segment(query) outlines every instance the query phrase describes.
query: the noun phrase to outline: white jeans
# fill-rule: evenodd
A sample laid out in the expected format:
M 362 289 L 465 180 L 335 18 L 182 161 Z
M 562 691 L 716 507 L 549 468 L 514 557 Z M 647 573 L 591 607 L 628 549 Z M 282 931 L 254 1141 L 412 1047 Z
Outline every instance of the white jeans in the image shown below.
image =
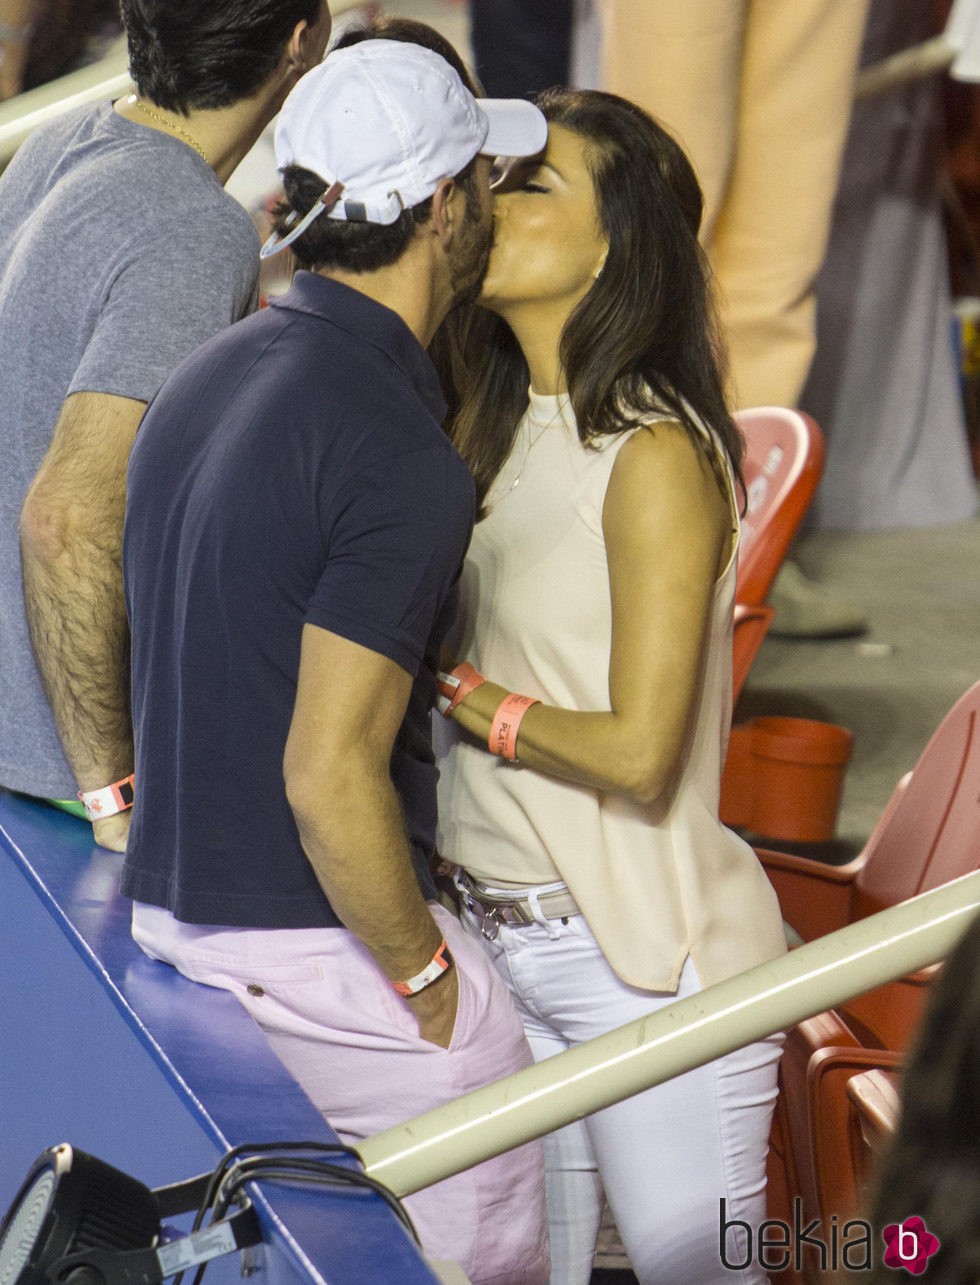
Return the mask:
M 768 1280 L 761 1266 L 736 1272 L 722 1265 L 719 1242 L 721 1198 L 726 1200 L 726 1220 L 741 1219 L 755 1231 L 765 1218 L 766 1157 L 782 1038 L 778 1036 L 743 1048 L 549 1135 L 545 1140 L 553 1285 L 585 1285 L 589 1281 L 601 1214 L 603 1188 L 636 1275 L 644 1285 L 712 1285 L 717 1282 Z M 480 935 L 477 919 L 464 909 L 463 922 L 480 941 L 515 997 L 536 1062 L 661 1008 L 702 988 L 689 958 L 676 996 L 628 986 L 612 971 L 582 915 L 544 925 L 501 926 L 494 942 Z M 728 1260 L 744 1263 L 746 1255 L 735 1228 L 728 1233 Z

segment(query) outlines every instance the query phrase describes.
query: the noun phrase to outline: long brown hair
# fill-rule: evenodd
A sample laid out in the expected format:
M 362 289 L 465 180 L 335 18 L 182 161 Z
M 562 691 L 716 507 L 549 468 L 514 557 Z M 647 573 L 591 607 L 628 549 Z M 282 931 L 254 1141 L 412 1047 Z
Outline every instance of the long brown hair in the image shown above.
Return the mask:
M 560 355 L 581 441 L 629 429 L 653 413 L 666 413 L 683 424 L 717 470 L 717 454 L 698 428 L 696 419 L 714 428 L 739 480 L 744 441 L 726 405 L 719 366 L 721 349 L 709 294 L 707 265 L 697 239 L 703 195 L 689 161 L 675 140 L 653 119 L 629 101 L 604 92 L 553 89 L 536 100 L 549 121 L 570 129 L 585 139 L 600 221 L 610 247 L 601 274 L 566 322 L 560 343 Z M 518 424 L 528 404 L 529 369 L 512 331 L 498 316 L 478 308 L 459 310 L 448 319 L 453 335 L 452 372 L 459 399 L 450 434 L 473 473 L 481 502 L 512 447 Z

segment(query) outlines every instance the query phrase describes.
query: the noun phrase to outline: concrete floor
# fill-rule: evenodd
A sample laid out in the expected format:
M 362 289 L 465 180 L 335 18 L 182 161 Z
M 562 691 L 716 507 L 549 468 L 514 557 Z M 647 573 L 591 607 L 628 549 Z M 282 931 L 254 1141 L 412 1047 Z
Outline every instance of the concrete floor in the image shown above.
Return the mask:
M 736 713 L 739 718 L 761 713 L 820 718 L 848 727 L 854 734 L 853 757 L 846 774 L 838 826 L 839 856 L 844 859 L 862 846 L 901 775 L 912 768 L 927 740 L 951 705 L 980 675 L 980 519 L 948 526 L 865 533 L 812 532 L 797 542 L 798 562 L 823 585 L 864 608 L 872 624 L 865 638 L 808 643 L 768 637 L 757 659 Z

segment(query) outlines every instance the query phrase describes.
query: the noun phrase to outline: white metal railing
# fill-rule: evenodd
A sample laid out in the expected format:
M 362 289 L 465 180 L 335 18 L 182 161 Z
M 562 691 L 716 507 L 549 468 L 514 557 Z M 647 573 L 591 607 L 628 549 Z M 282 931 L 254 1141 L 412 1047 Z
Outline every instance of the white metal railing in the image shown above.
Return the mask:
M 827 935 L 652 1014 L 363 1141 L 357 1148 L 368 1172 L 402 1197 L 713 1059 L 945 957 L 980 906 L 980 872 L 975 872 Z
M 947 69 L 955 80 L 980 81 L 980 0 L 954 0 L 944 32 L 914 47 L 898 52 L 859 72 L 856 85 L 856 99 L 867 98 Z
M 46 121 L 66 111 L 100 99 L 119 97 L 131 88 L 125 44 L 121 41 L 115 43 L 111 51 L 98 62 L 19 95 L 0 105 L 0 164 L 6 164 L 29 134 Z
M 856 82 L 855 99 L 860 100 L 877 96 L 889 90 L 910 83 L 951 67 L 959 51 L 949 41 L 945 34 L 940 34 L 923 43 L 896 53 L 860 71 Z

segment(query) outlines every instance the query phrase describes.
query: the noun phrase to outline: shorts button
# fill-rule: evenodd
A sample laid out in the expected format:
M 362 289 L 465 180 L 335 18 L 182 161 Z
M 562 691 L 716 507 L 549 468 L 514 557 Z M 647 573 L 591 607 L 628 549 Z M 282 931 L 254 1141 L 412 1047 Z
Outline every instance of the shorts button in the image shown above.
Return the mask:
M 248 994 L 254 997 L 262 997 L 265 993 L 263 988 L 260 984 L 251 983 L 246 988 Z

